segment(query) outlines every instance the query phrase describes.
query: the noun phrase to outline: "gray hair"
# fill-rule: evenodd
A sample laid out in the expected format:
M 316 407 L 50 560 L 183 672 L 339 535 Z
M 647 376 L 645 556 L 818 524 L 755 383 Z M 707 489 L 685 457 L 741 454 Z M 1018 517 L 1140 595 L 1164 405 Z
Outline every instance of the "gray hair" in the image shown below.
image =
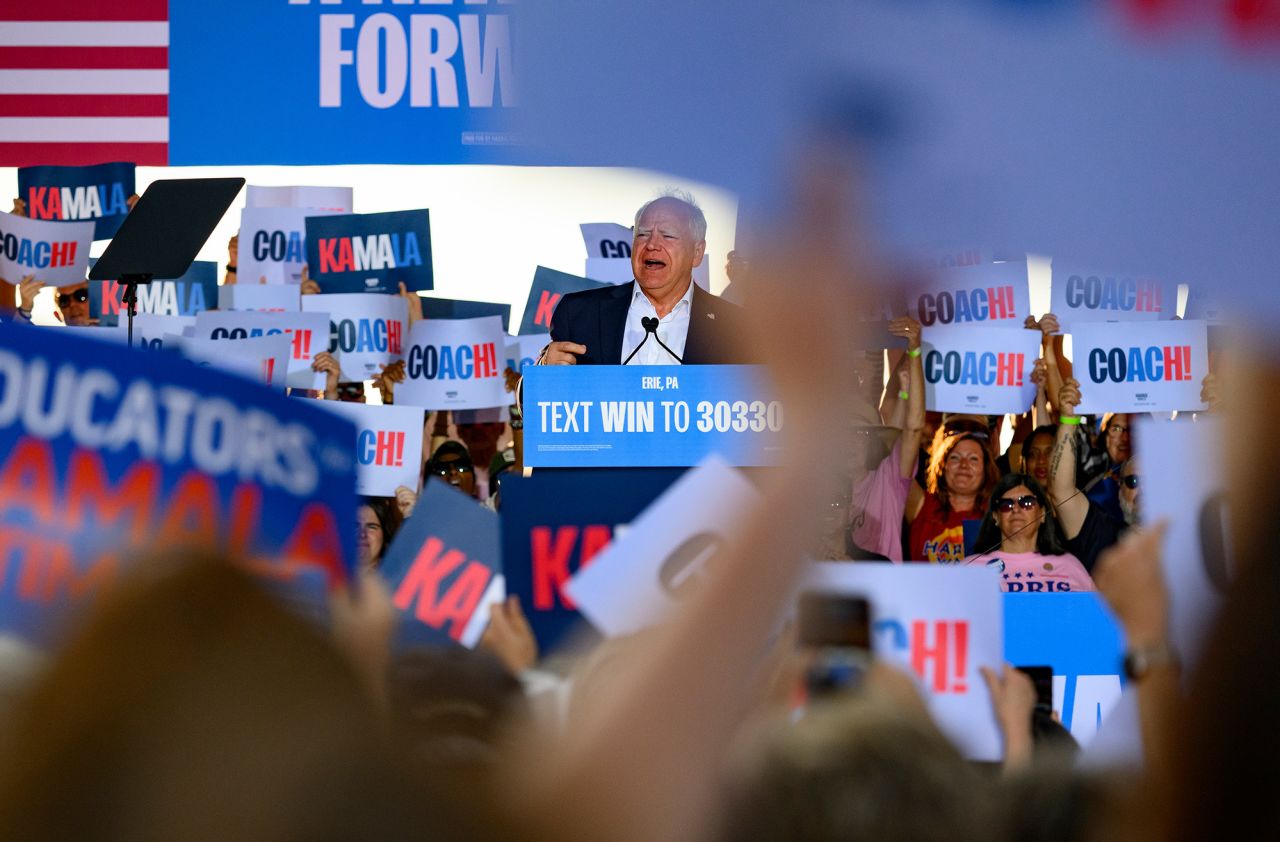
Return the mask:
M 707 225 L 706 217 L 691 193 L 680 189 L 668 188 L 656 197 L 642 205 L 635 214 L 634 225 L 638 227 L 642 216 L 651 206 L 657 202 L 665 200 L 673 200 L 684 206 L 688 214 L 690 226 L 695 240 L 705 240 Z

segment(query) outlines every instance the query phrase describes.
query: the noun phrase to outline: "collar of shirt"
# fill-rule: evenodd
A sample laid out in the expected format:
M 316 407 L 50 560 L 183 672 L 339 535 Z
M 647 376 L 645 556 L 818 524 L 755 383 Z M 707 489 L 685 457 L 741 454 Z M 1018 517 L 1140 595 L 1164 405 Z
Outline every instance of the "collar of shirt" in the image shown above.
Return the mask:
M 626 319 L 620 358 L 624 360 L 639 346 L 639 351 L 629 361 L 628 365 L 670 365 L 679 364 L 678 360 L 665 350 L 657 341 L 645 341 L 646 333 L 641 322 L 644 317 L 657 318 L 656 308 L 636 283 Z M 666 316 L 660 318 L 656 336 L 678 357 L 683 357 L 690 323 L 694 283 L 691 281 L 686 292 Z

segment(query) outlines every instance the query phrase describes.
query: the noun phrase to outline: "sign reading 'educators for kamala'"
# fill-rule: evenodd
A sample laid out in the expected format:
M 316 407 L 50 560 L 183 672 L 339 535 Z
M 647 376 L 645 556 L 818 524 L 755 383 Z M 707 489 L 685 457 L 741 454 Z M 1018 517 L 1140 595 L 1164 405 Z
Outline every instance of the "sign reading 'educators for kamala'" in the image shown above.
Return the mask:
M 347 580 L 354 565 L 353 425 L 304 401 L 290 399 L 241 378 L 212 370 L 198 371 L 177 355 L 133 353 L 118 345 L 81 339 L 62 329 L 13 330 L 0 350 L 0 535 L 5 541 L 4 566 L 0 571 L 0 627 L 12 628 L 33 611 L 43 617 L 110 584 L 148 551 L 189 545 L 252 559 L 259 570 L 286 580 L 310 570 L 335 584 Z
M 972 326 L 924 327 L 921 346 L 927 409 L 941 412 L 1021 413 L 1031 408 L 1037 389 L 1030 377 L 1039 353 L 1040 333 L 1035 331 Z
M 767 466 L 780 462 L 780 434 L 784 421 L 783 405 L 772 397 L 763 369 L 755 366 L 535 366 L 526 369 L 524 382 L 525 462 L 532 467 L 674 467 L 695 465 L 714 452 L 734 466 Z
M 1208 374 L 1208 344 L 1206 323 L 1202 321 L 1170 321 L 1127 324 L 1122 332 L 1107 323 L 1082 323 L 1072 330 L 1075 378 L 1081 383 L 1081 404 L 1076 410 L 1082 414 L 1109 412 L 1151 412 L 1205 409 L 1200 397 L 1203 378 Z

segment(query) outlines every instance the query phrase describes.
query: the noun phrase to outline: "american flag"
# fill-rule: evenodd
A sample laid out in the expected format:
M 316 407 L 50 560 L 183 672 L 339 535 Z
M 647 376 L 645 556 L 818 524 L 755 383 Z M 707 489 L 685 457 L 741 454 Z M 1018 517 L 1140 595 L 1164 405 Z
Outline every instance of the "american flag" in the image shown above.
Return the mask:
M 169 135 L 168 0 L 0 0 L 0 166 L 85 165 L 108 161 L 132 161 L 141 165 L 166 165 Z

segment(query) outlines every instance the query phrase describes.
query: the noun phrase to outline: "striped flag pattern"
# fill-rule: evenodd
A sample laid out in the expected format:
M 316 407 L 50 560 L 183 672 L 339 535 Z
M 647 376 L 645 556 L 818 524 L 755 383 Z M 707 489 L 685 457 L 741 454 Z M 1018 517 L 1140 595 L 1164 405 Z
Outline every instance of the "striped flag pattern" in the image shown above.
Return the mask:
M 168 0 L 0 0 L 0 166 L 59 165 L 86 165 L 109 161 L 132 161 L 140 165 L 166 165 L 169 135 Z

